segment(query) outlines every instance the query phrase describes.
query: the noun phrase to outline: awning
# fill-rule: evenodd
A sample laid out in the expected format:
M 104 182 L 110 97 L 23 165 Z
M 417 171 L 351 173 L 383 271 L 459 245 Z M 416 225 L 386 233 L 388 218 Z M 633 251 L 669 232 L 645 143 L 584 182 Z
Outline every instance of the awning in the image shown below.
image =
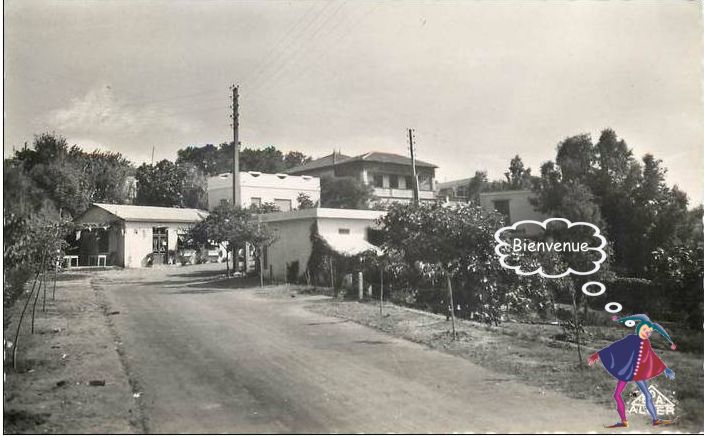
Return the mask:
M 346 256 L 355 256 L 370 251 L 378 255 L 381 254 L 381 249 L 365 240 L 361 236 L 355 235 L 348 235 L 329 233 L 323 233 L 319 235 L 327 244 L 330 248 L 339 254 Z

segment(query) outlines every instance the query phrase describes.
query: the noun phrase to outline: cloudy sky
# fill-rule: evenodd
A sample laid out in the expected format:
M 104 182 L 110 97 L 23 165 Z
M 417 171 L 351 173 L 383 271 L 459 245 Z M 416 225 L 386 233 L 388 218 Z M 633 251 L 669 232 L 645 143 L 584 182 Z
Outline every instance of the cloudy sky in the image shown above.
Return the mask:
M 556 144 L 569 135 L 589 132 L 596 141 L 602 128 L 611 127 L 640 155 L 653 152 L 669 169 L 668 181 L 683 188 L 696 203 L 702 201 L 704 114 L 702 102 L 702 3 L 694 1 L 640 2 L 609 1 L 593 2 L 461 2 L 336 0 L 332 1 L 24 1 L 5 1 L 4 57 L 5 91 L 4 156 L 39 132 L 54 131 L 87 149 L 98 147 L 121 152 L 135 162 L 166 158 L 173 159 L 179 147 L 229 141 L 229 84 L 240 84 L 241 142 L 247 146 L 272 145 L 321 157 L 336 148 L 349 155 L 372 150 L 407 153 L 406 128 L 415 127 L 419 158 L 439 165 L 439 181 L 469 177 L 477 170 L 487 170 L 491 179 L 500 177 L 515 153 L 537 172 L 542 161 L 554 158 Z

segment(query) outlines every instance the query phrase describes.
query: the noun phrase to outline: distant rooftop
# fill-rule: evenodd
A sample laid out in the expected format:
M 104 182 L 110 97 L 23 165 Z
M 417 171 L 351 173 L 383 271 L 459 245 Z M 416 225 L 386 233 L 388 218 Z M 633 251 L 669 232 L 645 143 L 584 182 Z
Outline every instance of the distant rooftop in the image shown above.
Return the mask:
M 124 205 L 111 204 L 93 203 L 93 206 L 100 208 L 117 217 L 125 221 L 146 221 L 169 222 L 193 222 L 200 221 L 208 215 L 208 212 L 199 209 L 177 208 L 146 206 Z
M 312 161 L 308 163 L 288 170 L 288 173 L 293 174 L 300 173 L 316 169 L 332 167 L 333 165 L 346 164 L 362 161 L 404 165 L 411 166 L 411 159 L 408 157 L 391 153 L 379 152 L 371 152 L 352 157 L 347 156 L 340 153 L 334 153 Z M 416 167 L 438 168 L 433 164 L 416 159 Z

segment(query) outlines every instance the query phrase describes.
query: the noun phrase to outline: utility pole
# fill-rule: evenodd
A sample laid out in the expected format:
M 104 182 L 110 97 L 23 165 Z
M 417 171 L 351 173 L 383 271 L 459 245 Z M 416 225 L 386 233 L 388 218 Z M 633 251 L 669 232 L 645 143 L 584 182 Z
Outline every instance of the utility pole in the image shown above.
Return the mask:
M 241 205 L 240 190 L 239 159 L 239 123 L 238 86 L 232 84 L 232 116 L 233 138 L 234 153 L 233 158 L 233 198 L 232 203 L 235 207 Z
M 413 129 L 409 127 L 408 131 L 408 135 L 410 151 L 411 160 L 412 164 L 413 190 L 413 203 L 418 205 L 419 201 L 419 188 L 418 179 L 416 171 L 416 166 L 414 146 L 413 139 Z

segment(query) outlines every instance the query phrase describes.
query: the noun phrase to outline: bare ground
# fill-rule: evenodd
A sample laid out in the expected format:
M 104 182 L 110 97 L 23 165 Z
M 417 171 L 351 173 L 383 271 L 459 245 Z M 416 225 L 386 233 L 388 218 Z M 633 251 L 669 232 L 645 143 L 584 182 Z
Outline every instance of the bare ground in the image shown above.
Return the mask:
M 378 301 L 360 303 L 355 301 L 321 300 L 307 306 L 308 310 L 366 325 L 394 335 L 460 356 L 503 375 L 505 380 L 517 380 L 540 388 L 540 392 L 559 392 L 572 398 L 587 400 L 613 410 L 614 421 L 618 420 L 612 398 L 615 382 L 599 365 L 593 368 L 578 365 L 577 348 L 572 344 L 551 339 L 561 330 L 558 326 L 514 323 L 508 323 L 495 327 L 464 320 L 457 320 L 457 340 L 452 340 L 451 323 L 442 316 L 385 303 L 381 316 Z M 702 369 L 702 354 L 674 352 L 659 346 L 658 353 L 677 374 L 676 381 L 671 381 L 662 376 L 653 381 L 661 392 L 676 402 L 676 413 L 679 423 L 677 427 L 668 427 L 670 431 L 704 431 L 704 391 L 704 373 Z M 598 339 L 583 347 L 583 362 L 592 353 L 609 343 Z M 616 337 L 626 335 L 625 330 L 616 328 L 609 335 Z M 631 385 L 625 394 L 637 395 L 637 388 Z M 632 419 L 646 421 L 646 417 L 632 417 Z
M 17 370 L 13 370 L 11 362 L 12 350 L 6 342 L 5 357 L 4 412 L 4 432 L 8 434 L 30 433 L 132 433 L 140 431 L 139 418 L 127 377 L 123 369 L 109 325 L 109 317 L 85 274 L 75 273 L 66 275 L 57 283 L 56 300 L 51 299 L 52 290 L 49 286 L 45 312 L 41 312 L 43 291 L 36 311 L 35 334 L 30 334 L 31 316 L 31 303 L 22 325 L 18 351 Z M 13 341 L 19 314 L 26 299 L 20 299 L 12 308 L 12 321 L 4 330 L 5 341 Z

